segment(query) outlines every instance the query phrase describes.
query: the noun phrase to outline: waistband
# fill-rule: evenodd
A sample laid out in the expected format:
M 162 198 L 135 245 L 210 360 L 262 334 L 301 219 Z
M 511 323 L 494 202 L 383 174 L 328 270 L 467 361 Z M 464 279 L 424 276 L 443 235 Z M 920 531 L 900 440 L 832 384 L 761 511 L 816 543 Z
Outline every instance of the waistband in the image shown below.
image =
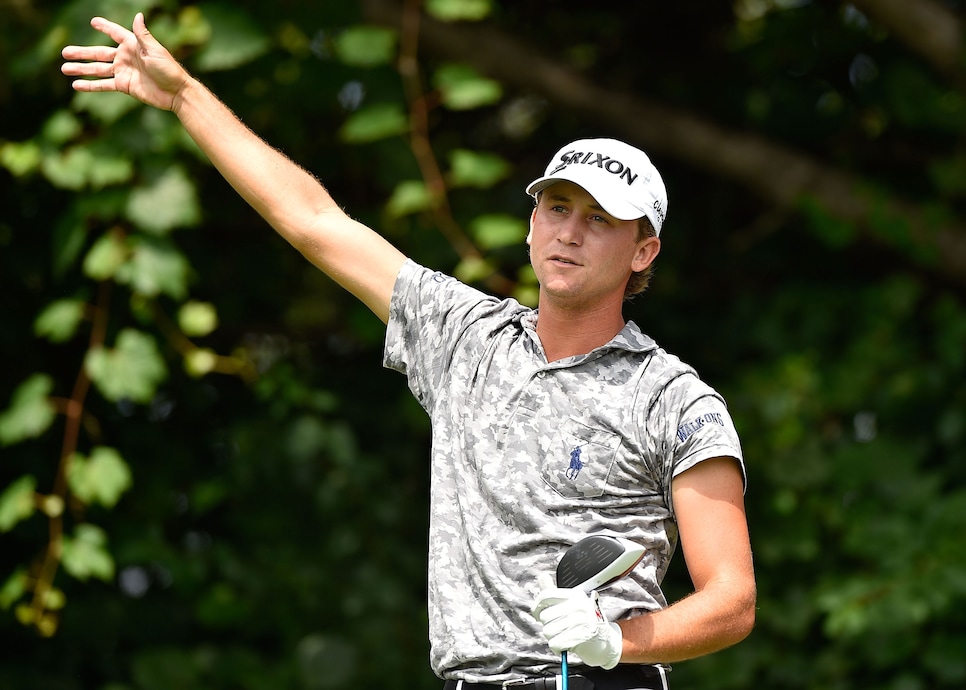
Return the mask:
M 597 668 L 581 669 L 579 673 L 569 675 L 568 680 L 568 690 L 668 690 L 666 671 L 662 666 L 622 664 L 608 671 Z M 523 678 L 493 683 L 472 683 L 460 680 L 449 680 L 445 682 L 444 690 L 560 690 L 562 678 L 558 675 L 532 678 Z

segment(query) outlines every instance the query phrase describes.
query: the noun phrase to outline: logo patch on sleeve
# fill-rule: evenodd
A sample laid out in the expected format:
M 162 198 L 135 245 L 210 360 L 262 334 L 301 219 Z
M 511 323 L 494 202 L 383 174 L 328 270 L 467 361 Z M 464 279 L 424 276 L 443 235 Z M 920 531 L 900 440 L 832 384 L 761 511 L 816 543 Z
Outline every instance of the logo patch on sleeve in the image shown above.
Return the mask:
M 724 428 L 725 424 L 721 413 L 707 413 L 680 425 L 677 430 L 677 437 L 680 442 L 687 440 L 692 435 L 707 424 L 716 424 Z

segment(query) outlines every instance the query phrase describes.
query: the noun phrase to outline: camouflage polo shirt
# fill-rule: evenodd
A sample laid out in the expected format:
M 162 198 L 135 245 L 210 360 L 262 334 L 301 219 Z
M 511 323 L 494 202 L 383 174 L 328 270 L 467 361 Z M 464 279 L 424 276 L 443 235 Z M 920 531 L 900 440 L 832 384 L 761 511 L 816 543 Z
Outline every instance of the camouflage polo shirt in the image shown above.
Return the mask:
M 410 261 L 399 272 L 392 299 L 383 364 L 407 375 L 410 389 L 432 419 L 432 442 L 428 593 L 432 669 L 442 678 L 496 682 L 559 667 L 559 657 L 550 650 L 529 610 L 538 591 L 538 574 L 553 571 L 565 548 L 592 533 L 618 534 L 648 546 L 645 559 L 630 576 L 601 592 L 602 610 L 611 621 L 667 606 L 660 586 L 678 539 L 669 486 L 675 475 L 708 458 L 730 455 L 742 463 L 738 438 L 722 398 L 675 357 L 663 351 L 631 322 L 609 343 L 585 355 L 548 363 L 535 330 L 538 313 L 511 299 L 497 299 Z

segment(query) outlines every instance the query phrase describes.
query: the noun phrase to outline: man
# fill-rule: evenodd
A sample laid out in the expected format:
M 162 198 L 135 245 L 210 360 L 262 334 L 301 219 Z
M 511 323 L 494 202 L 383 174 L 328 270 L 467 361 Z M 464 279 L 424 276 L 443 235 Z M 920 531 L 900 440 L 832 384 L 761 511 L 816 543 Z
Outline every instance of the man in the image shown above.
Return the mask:
M 313 177 L 254 135 L 149 34 L 139 13 L 131 31 L 99 17 L 91 24 L 119 45 L 64 48 L 64 74 L 83 77 L 72 84 L 77 91 L 119 91 L 174 114 L 226 179 L 248 203 L 309 260 L 365 303 L 387 326 L 385 365 L 407 374 L 410 387 L 433 421 L 429 586 L 431 663 L 448 688 L 555 688 L 562 650 L 570 652 L 573 689 L 667 688 L 666 664 L 716 651 L 744 639 L 754 623 L 755 585 L 743 500 L 744 470 L 738 439 L 722 399 L 689 368 L 662 350 L 621 314 L 625 295 L 641 288 L 658 253 L 667 203 L 661 176 L 642 151 L 612 139 L 583 140 L 563 148 L 527 190 L 535 199 L 527 241 L 540 288 L 538 311 L 489 296 L 409 260 L 374 231 L 348 217 Z M 642 565 L 595 599 L 577 590 L 540 586 L 567 548 L 589 534 L 620 535 L 647 547 Z M 695 590 L 669 607 L 659 586 L 679 538 Z

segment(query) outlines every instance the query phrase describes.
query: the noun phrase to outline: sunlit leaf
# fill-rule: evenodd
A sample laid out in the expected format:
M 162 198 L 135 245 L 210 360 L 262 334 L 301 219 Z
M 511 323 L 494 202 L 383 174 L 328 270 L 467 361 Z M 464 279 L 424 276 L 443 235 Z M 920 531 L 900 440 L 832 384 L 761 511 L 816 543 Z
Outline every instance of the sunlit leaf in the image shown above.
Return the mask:
M 489 214 L 475 218 L 471 225 L 471 232 L 478 245 L 483 249 L 493 249 L 521 244 L 525 239 L 527 232 L 527 225 L 524 221 L 517 217 L 501 214 Z
M 453 110 L 467 110 L 493 104 L 499 101 L 502 96 L 502 87 L 499 82 L 483 77 L 470 66 L 462 64 L 450 64 L 437 69 L 433 80 L 436 87 L 440 92 L 444 105 Z
M 494 274 L 496 270 L 494 266 L 484 258 L 476 257 L 466 257 L 460 261 L 454 269 L 454 276 L 464 282 L 471 283 L 480 281 Z
M 112 448 L 101 446 L 93 448 L 89 459 L 77 453 L 72 457 L 68 479 L 71 490 L 76 497 L 86 504 L 98 503 L 109 508 L 114 506 L 122 494 L 133 485 L 131 471 L 119 452 Z
M 72 147 L 63 152 L 53 153 L 44 157 L 41 166 L 45 176 L 55 186 L 73 190 L 77 190 L 87 187 L 97 189 L 127 181 L 133 176 L 133 164 L 124 153 L 104 144 L 96 145 L 80 145 Z
M 26 570 L 18 567 L 7 579 L 0 588 L 0 609 L 8 610 L 12 604 L 23 596 L 26 591 L 27 580 L 28 578 Z
M 185 256 L 174 246 L 161 238 L 133 237 L 129 241 L 130 253 L 126 262 L 117 269 L 116 278 L 119 282 L 129 285 L 137 294 L 149 297 L 165 294 L 179 301 L 187 294 L 190 275 L 190 264 Z
M 0 445 L 8 445 L 39 436 L 49 428 L 55 417 L 55 409 L 49 398 L 50 393 L 53 388 L 53 378 L 43 374 L 35 374 L 17 387 L 12 397 L 10 407 L 0 415 Z
M 186 45 L 195 46 L 205 45 L 211 38 L 212 32 L 211 24 L 198 6 L 188 6 L 181 8 L 176 16 L 166 15 L 160 15 L 151 22 L 151 31 L 160 42 L 170 50 Z
M 64 342 L 70 339 L 76 331 L 78 326 L 83 319 L 86 305 L 82 300 L 74 299 L 60 299 L 47 306 L 36 319 L 34 325 L 34 333 L 39 337 L 43 337 L 55 343 Z
M 17 523 L 30 517 L 35 511 L 34 495 L 36 488 L 36 478 L 31 475 L 25 475 L 8 485 L 0 495 L 0 532 L 7 532 Z
M 112 124 L 129 112 L 140 107 L 140 103 L 126 94 L 116 93 L 101 93 L 79 92 L 74 95 L 71 105 L 74 110 L 88 114 L 97 122 L 104 125 Z
M 349 65 L 361 67 L 369 67 L 389 63 L 395 58 L 397 35 L 395 30 L 383 27 L 365 26 L 358 26 L 347 29 L 338 36 L 335 41 L 335 49 L 340 60 Z
M 85 275 L 97 281 L 107 280 L 113 278 L 118 270 L 124 263 L 128 257 L 129 251 L 122 235 L 113 231 L 106 233 L 95 242 L 84 259 L 83 268 Z
M 145 186 L 134 189 L 131 194 L 125 212 L 127 217 L 140 228 L 155 234 L 165 234 L 178 227 L 189 227 L 197 225 L 201 217 L 200 207 L 195 183 L 180 166 L 171 166 Z
M 402 134 L 408 131 L 409 125 L 407 117 L 400 104 L 395 102 L 366 106 L 353 113 L 342 126 L 339 133 L 342 140 L 348 143 L 367 143 Z
M 41 166 L 44 175 L 50 183 L 57 187 L 75 191 L 81 189 L 87 184 L 89 176 L 89 170 L 94 161 L 94 156 L 88 148 L 83 146 L 74 146 L 61 153 L 44 156 Z
M 475 152 L 463 149 L 456 149 L 450 156 L 451 171 L 450 176 L 450 183 L 454 186 L 489 188 L 508 175 L 511 170 L 510 164 L 500 156 L 494 154 Z
M 107 542 L 106 533 L 99 527 L 86 523 L 76 525 L 73 535 L 65 535 L 63 541 L 62 563 L 65 571 L 75 578 L 84 581 L 92 577 L 110 582 L 114 576 L 115 566 L 113 558 L 106 548 Z
M 119 333 L 114 349 L 99 347 L 89 350 L 85 359 L 86 370 L 102 394 L 111 401 L 126 399 L 141 403 L 147 403 L 154 397 L 157 387 L 167 377 L 167 369 L 156 342 L 150 335 L 133 329 L 125 329 Z
M 194 64 L 199 71 L 213 71 L 233 69 L 254 60 L 267 52 L 269 48 L 269 39 L 261 27 L 251 20 L 241 6 L 216 3 L 203 3 L 200 8 L 205 18 L 212 27 L 211 38 L 195 58 Z
M 492 0 L 426 0 L 426 11 L 439 19 L 445 21 L 477 21 L 485 18 L 492 12 Z
M 401 217 L 413 213 L 421 212 L 430 208 L 432 203 L 432 198 L 424 182 L 417 180 L 407 180 L 398 184 L 386 205 L 387 213 L 392 217 Z
M 55 145 L 61 145 L 74 138 L 82 131 L 82 125 L 75 115 L 65 110 L 58 110 L 46 120 L 42 129 L 41 136 L 45 141 Z
M 40 165 L 43 159 L 41 149 L 34 141 L 8 142 L 0 144 L 0 164 L 17 177 L 22 177 L 36 170 Z

